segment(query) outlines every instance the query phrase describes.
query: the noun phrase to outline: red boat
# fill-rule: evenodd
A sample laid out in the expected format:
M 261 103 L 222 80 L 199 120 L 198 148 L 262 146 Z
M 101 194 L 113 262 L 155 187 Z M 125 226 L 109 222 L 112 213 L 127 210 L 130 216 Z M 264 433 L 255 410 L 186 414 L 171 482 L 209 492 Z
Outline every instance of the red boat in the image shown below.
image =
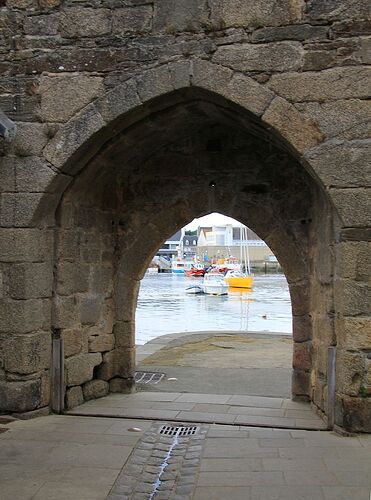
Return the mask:
M 185 271 L 185 276 L 188 277 L 203 277 L 205 273 L 205 270 L 203 269 L 192 268 L 189 270 Z

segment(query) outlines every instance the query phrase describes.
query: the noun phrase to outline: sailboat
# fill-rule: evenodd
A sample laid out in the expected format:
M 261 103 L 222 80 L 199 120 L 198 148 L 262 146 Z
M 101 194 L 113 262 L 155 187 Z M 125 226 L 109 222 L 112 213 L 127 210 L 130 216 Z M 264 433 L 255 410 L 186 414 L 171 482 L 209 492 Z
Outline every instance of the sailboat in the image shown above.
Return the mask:
M 240 254 L 241 270 L 231 270 L 227 272 L 224 278 L 229 287 L 238 288 L 246 288 L 251 289 L 253 285 L 253 277 L 251 273 L 249 254 L 247 242 L 247 228 L 244 226 L 240 228 Z

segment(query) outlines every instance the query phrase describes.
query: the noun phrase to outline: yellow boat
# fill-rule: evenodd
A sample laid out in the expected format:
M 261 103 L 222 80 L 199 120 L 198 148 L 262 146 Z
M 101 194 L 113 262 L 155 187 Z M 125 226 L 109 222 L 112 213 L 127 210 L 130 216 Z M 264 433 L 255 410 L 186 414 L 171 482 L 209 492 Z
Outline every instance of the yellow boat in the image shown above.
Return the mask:
M 228 271 L 224 279 L 226 283 L 227 283 L 229 287 L 238 288 L 246 288 L 251 289 L 253 286 L 253 276 L 244 274 L 244 273 L 237 271 Z

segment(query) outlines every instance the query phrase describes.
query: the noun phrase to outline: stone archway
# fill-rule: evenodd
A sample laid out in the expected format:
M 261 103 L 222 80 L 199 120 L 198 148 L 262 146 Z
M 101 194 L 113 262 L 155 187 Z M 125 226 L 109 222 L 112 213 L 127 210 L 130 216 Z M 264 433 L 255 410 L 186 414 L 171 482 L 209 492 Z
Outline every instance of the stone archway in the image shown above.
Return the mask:
M 110 381 L 111 390 L 123 390 L 129 386 L 134 368 L 133 317 L 138 284 L 148 261 L 165 236 L 181 225 L 211 209 L 233 216 L 248 225 L 265 239 L 282 263 L 290 285 L 294 317 L 294 395 L 307 397 L 325 414 L 329 412 L 327 401 L 327 347 L 335 344 L 333 280 L 334 272 L 332 248 L 337 238 L 338 216 L 321 179 L 323 163 L 317 161 L 316 148 L 324 138 L 317 126 L 305 117 L 291 104 L 251 78 L 215 64 L 198 60 L 173 63 L 145 72 L 137 79 L 132 79 L 91 103 L 57 132 L 44 149 L 44 161 L 37 167 L 46 173 L 45 194 L 40 196 L 30 220 L 34 237 L 39 236 L 40 259 L 50 254 L 54 212 L 57 207 L 56 253 L 52 262 L 56 267 L 51 327 L 60 329 L 71 349 L 66 362 L 67 384 L 72 404 L 81 400 L 81 384 L 86 391 L 92 390 L 91 380 Z M 13 404 L 12 411 L 32 410 L 47 403 L 49 356 L 45 354 L 44 386 L 33 383 L 31 403 L 18 408 Z M 39 342 L 40 352 L 48 352 L 45 339 Z M 146 228 L 146 241 L 141 240 L 141 229 Z M 211 181 L 217 185 L 210 191 Z M 32 390 L 23 385 L 25 392 Z

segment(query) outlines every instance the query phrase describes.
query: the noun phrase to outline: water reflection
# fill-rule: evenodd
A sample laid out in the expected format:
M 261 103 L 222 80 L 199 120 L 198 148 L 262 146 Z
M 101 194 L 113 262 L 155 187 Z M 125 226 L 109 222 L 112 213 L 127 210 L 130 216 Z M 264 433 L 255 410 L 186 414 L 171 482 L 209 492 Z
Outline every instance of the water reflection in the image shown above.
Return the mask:
M 228 295 L 219 297 L 206 295 L 189 295 L 185 294 L 185 287 L 200 284 L 200 279 L 168 274 L 146 275 L 141 284 L 136 314 L 136 344 L 143 344 L 156 337 L 176 332 L 219 330 L 284 332 L 291 333 L 292 329 L 291 304 L 286 280 L 284 275 L 273 275 L 255 276 L 253 290 L 230 289 Z

